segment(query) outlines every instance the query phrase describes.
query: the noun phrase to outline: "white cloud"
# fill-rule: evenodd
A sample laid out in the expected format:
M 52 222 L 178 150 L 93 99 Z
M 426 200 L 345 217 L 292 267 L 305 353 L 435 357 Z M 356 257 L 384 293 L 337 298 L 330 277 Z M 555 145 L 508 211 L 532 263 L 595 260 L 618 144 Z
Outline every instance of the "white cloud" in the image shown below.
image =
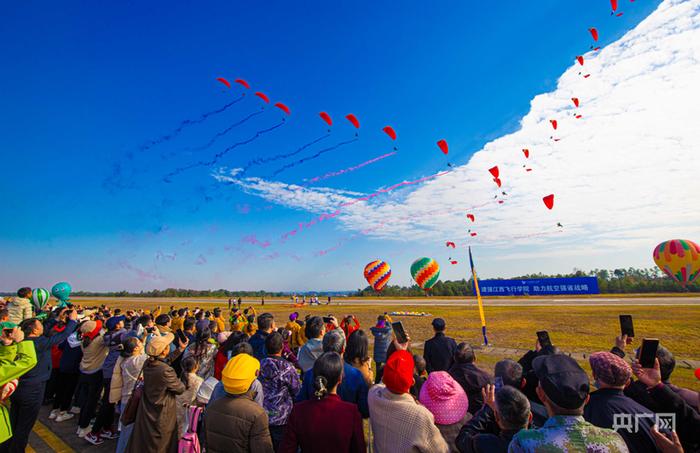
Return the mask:
M 617 41 L 596 52 L 587 52 L 583 68 L 575 62 L 560 78 L 555 91 L 535 96 L 519 130 L 490 142 L 472 156 L 469 162 L 444 176 L 344 208 L 337 218 L 341 229 L 355 231 L 375 227 L 367 236 L 396 239 L 466 240 L 468 227 L 479 233 L 472 241 L 508 247 L 514 243 L 548 243 L 552 254 L 570 254 L 572 244 L 578 244 L 575 254 L 586 248 L 579 245 L 587 242 L 620 248 L 640 248 L 674 236 L 700 239 L 700 225 L 695 199 L 700 188 L 700 12 L 700 0 L 667 0 L 651 15 Z M 317 214 L 327 213 L 363 194 L 325 188 L 309 188 L 256 178 L 239 178 L 234 174 L 217 173 L 214 177 L 272 202 Z M 507 197 L 502 205 L 493 200 L 498 191 L 487 169 L 498 164 Z M 555 193 L 555 208 L 547 211 L 541 197 Z M 477 222 L 471 225 L 464 216 L 468 211 L 476 214 Z M 558 120 L 558 130 L 553 132 L 549 120 Z M 529 148 L 531 157 L 526 160 L 520 149 Z M 571 97 L 579 98 L 582 106 L 574 108 Z M 563 230 L 556 227 L 557 221 L 565 225 Z M 527 173 L 523 165 L 533 168 Z

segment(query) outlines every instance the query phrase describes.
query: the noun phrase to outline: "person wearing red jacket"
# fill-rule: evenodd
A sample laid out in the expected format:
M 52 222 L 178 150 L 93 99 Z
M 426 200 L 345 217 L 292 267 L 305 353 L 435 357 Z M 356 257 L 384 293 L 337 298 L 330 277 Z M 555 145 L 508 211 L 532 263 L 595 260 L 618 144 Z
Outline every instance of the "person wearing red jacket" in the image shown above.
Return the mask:
M 360 329 L 360 324 L 357 318 L 353 315 L 349 315 L 342 319 L 340 324 L 340 328 L 342 329 L 345 334 L 346 340 L 354 332 Z
M 299 448 L 305 453 L 324 453 L 329 451 L 329 445 L 335 452 L 362 453 L 367 452 L 361 416 L 356 404 L 341 401 L 336 391 L 341 381 L 344 367 L 342 357 L 335 352 L 326 352 L 315 361 L 313 368 L 314 399 L 299 402 L 295 404 L 288 420 L 285 435 L 277 453 L 296 453 Z

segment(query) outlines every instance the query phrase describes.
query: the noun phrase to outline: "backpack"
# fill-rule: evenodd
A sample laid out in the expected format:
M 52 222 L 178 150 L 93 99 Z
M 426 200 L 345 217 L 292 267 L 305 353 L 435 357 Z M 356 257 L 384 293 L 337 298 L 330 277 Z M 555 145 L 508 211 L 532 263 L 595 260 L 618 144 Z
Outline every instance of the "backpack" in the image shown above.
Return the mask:
M 190 406 L 187 409 L 187 430 L 180 439 L 178 443 L 178 453 L 201 453 L 201 448 L 197 432 L 199 423 L 199 420 L 202 413 L 202 407 Z

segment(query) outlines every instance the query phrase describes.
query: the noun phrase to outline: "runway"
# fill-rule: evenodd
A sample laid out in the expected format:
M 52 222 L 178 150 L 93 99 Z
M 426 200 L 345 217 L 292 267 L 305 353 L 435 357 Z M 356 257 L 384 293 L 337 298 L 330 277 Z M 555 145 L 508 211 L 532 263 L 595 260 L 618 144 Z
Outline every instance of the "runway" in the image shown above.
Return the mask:
M 686 296 L 654 295 L 650 296 L 617 297 L 613 296 L 589 297 L 539 297 L 535 298 L 519 297 L 483 297 L 484 305 L 509 307 L 520 306 L 700 306 L 700 296 Z M 228 299 L 204 298 L 150 298 L 128 297 L 76 297 L 72 299 L 76 303 L 90 303 L 129 305 L 136 307 L 143 305 L 151 306 L 155 304 L 166 306 L 174 304 L 178 306 L 192 306 L 201 305 L 226 307 L 228 303 Z M 390 298 L 367 298 L 333 297 L 330 305 L 369 305 L 392 306 L 461 306 L 475 304 L 475 297 L 461 298 L 412 298 L 408 299 Z M 290 299 L 266 299 L 265 305 L 291 305 Z M 258 298 L 242 298 L 242 306 L 252 305 L 259 306 L 262 300 Z M 325 306 L 325 298 L 321 304 Z

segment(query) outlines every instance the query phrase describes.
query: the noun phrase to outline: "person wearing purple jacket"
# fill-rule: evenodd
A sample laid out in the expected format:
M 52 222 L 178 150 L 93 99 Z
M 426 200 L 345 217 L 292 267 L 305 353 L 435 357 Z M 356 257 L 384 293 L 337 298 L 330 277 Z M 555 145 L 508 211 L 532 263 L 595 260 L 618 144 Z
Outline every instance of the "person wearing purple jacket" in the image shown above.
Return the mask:
M 263 388 L 264 400 L 263 406 L 268 415 L 270 432 L 275 452 L 277 450 L 284 436 L 288 419 L 292 410 L 294 399 L 301 387 L 299 377 L 293 364 L 286 360 L 282 356 L 284 342 L 281 334 L 276 331 L 267 336 L 265 343 L 268 358 L 262 359 L 259 378 Z
M 109 402 L 109 395 L 114 367 L 123 349 L 122 343 L 126 336 L 127 332 L 124 328 L 124 322 L 126 318 L 124 315 L 109 317 L 105 323 L 108 332 L 104 334 L 104 344 L 110 348 L 102 367 L 103 378 L 102 382 L 103 390 L 102 399 L 100 409 L 94 422 L 90 433 L 86 435 L 85 439 L 94 444 L 101 444 L 103 439 L 116 439 L 118 434 L 113 428 L 114 421 L 115 405 Z

